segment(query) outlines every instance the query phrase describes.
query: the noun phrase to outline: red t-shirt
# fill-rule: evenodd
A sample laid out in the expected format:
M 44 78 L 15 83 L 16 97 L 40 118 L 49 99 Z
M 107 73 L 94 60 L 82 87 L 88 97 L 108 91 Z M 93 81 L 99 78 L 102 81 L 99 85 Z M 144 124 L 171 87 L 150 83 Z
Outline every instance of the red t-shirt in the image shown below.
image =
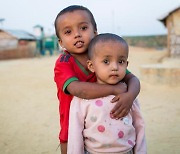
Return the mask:
M 78 80 L 80 81 L 91 82 L 95 82 L 96 80 L 95 74 L 93 73 L 89 73 L 76 59 L 67 52 L 64 52 L 66 53 L 60 55 L 55 64 L 54 73 L 55 74 L 54 79 L 56 83 L 57 87 L 57 94 L 59 101 L 59 107 L 60 121 L 61 129 L 59 135 L 60 143 L 67 142 L 68 136 L 69 116 L 69 112 L 71 100 L 72 100 L 73 96 L 67 93 L 66 88 L 71 82 Z

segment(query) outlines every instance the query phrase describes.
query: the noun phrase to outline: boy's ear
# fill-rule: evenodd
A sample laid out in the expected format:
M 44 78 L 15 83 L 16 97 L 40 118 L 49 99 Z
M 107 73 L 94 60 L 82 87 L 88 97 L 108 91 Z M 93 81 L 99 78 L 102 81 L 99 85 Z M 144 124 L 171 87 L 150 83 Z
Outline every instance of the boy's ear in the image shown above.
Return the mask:
M 88 60 L 87 62 L 87 66 L 90 71 L 93 72 L 94 72 L 93 64 L 91 60 Z
M 94 31 L 95 36 L 98 35 L 98 32 L 96 31 Z
M 58 40 L 58 41 L 61 47 L 64 48 L 63 44 L 61 39 Z

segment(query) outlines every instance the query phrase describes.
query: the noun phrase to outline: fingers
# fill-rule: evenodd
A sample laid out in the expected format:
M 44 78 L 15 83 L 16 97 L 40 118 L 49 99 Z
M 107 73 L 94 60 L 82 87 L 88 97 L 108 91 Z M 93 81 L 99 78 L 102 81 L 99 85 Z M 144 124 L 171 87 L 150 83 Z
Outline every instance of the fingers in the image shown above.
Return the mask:
M 116 96 L 111 100 L 111 103 L 116 103 L 114 107 L 111 112 L 111 117 L 114 119 L 118 119 L 123 117 L 127 115 L 128 114 L 130 109 L 132 105 L 132 103 L 127 96 L 128 95 L 122 94 L 120 94 Z
M 112 116 L 113 116 L 116 114 L 114 113 L 118 111 L 116 110 L 120 110 L 121 112 L 120 106 L 121 108 L 121 104 L 120 103 L 116 103 L 116 104 L 111 111 Z
M 126 108 L 122 108 L 124 107 L 122 106 L 116 105 L 118 106 L 115 106 L 111 112 L 111 118 L 115 119 L 119 119 L 125 117 L 129 112 Z
M 124 109 L 121 111 L 117 110 L 116 112 L 112 113 L 112 118 L 117 120 L 126 116 L 128 112 Z
M 118 101 L 120 97 L 119 96 L 115 96 L 111 101 L 111 103 L 117 102 Z

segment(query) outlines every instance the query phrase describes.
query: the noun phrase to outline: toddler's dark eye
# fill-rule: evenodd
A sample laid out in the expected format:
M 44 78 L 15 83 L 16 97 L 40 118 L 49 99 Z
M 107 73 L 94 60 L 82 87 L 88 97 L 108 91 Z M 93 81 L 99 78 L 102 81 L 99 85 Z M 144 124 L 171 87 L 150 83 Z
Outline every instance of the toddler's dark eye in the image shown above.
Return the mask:
M 124 60 L 120 60 L 119 63 L 122 64 L 124 63 Z
M 106 58 L 103 62 L 106 64 L 109 64 L 109 62 Z

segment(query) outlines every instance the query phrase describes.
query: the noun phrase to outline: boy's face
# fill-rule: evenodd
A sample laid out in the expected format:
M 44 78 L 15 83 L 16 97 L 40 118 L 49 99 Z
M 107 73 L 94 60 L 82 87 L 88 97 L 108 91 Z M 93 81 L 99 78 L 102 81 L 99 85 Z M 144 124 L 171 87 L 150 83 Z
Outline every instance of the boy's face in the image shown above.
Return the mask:
M 91 60 L 89 61 L 88 62 L 88 68 L 93 72 L 95 72 L 97 78 L 97 82 L 101 84 L 116 84 L 123 79 L 126 73 L 126 69 L 128 64 L 127 60 L 128 56 L 128 48 L 124 45 L 118 42 L 108 41 L 106 42 L 98 42 L 95 46 L 93 56 Z
M 62 48 L 64 48 L 73 55 L 80 54 L 86 52 L 89 44 L 91 40 L 97 33 L 94 29 L 92 24 L 90 18 L 89 14 L 86 11 L 82 10 L 75 10 L 77 11 L 69 12 L 68 12 L 60 16 L 57 21 L 57 27 L 59 34 L 60 38 L 59 42 Z

